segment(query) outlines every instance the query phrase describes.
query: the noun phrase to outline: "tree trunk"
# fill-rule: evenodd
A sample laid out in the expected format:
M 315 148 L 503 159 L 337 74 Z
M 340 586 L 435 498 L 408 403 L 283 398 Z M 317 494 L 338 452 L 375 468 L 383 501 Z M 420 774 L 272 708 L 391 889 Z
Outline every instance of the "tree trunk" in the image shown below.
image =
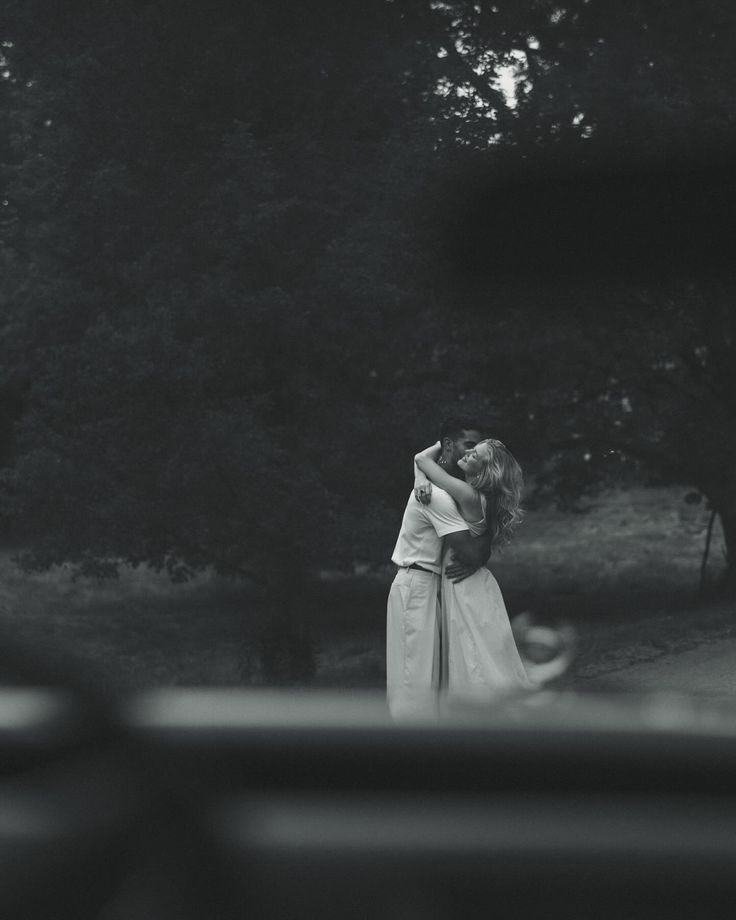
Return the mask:
M 713 527 L 717 513 L 714 508 L 710 513 L 707 531 L 705 547 L 701 565 L 701 569 L 699 591 L 700 596 L 704 596 L 707 582 L 707 567 L 712 537 Z
M 259 630 L 256 672 L 257 676 L 255 682 L 268 686 L 305 686 L 310 684 L 316 672 L 315 650 L 311 630 L 309 603 L 309 582 L 296 571 L 284 579 L 283 572 L 278 586 L 272 582 L 266 604 L 265 618 Z
M 719 511 L 724 537 L 726 552 L 726 571 L 724 581 L 724 585 L 729 591 L 736 591 L 736 509 L 728 507 L 728 510 L 721 510 Z

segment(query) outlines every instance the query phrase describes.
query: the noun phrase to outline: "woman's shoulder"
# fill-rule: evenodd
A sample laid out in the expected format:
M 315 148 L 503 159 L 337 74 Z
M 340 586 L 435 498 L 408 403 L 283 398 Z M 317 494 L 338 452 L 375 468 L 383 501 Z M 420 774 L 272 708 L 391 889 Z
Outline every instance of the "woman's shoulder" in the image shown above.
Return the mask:
M 486 506 L 486 499 L 482 492 L 473 488 L 473 493 L 468 495 L 467 499 L 463 501 L 463 507 L 468 513 L 473 522 L 481 523 L 485 520 Z

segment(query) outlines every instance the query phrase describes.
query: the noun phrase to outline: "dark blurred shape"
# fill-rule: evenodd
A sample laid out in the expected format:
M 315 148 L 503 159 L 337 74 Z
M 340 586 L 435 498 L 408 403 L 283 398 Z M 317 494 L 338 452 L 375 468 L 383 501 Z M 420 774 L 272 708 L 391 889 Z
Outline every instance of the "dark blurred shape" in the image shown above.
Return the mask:
M 543 686 L 565 675 L 574 661 L 578 645 L 577 631 L 571 624 L 563 622 L 548 622 L 543 618 L 531 611 L 525 611 L 513 617 L 512 626 L 515 640 L 528 674 L 538 685 Z
M 674 697 L 614 700 L 551 693 L 512 700 L 483 712 L 476 709 L 438 724 L 426 721 L 403 727 L 390 724 L 381 697 L 314 694 L 207 692 L 157 692 L 133 700 L 127 719 L 191 786 L 186 800 L 200 803 L 205 831 L 229 881 L 222 888 L 222 917 L 453 918 L 486 916 L 497 908 L 516 916 L 629 918 L 721 917 L 722 898 L 736 894 L 736 842 L 731 829 L 736 807 L 733 773 L 736 757 L 733 713 Z
M 429 918 L 480 917 L 500 909 L 517 918 L 594 916 L 603 920 L 726 917 L 721 906 L 736 897 L 736 709 L 668 694 L 624 699 L 546 692 L 506 700 L 490 707 L 399 726 L 390 721 L 382 695 L 172 689 L 134 695 L 109 712 L 111 729 L 97 751 L 88 744 L 50 764 L 46 758 L 0 787 L 0 900 L 3 918 L 96 920 L 232 920 L 236 918 Z M 32 735 L 51 697 L 42 693 L 24 710 L 16 691 L 9 702 L 0 692 L 0 708 L 20 738 Z M 60 733 L 72 744 L 80 712 L 62 695 Z M 1 739 L 5 754 L 15 742 L 7 731 Z
M 520 150 L 491 152 L 456 172 L 454 180 L 455 215 L 447 221 L 446 248 L 453 277 L 487 281 L 498 279 L 522 281 L 531 276 L 538 282 L 561 281 L 571 278 L 620 279 L 646 281 L 703 275 L 708 277 L 733 275 L 736 237 L 736 158 L 733 147 L 703 156 L 674 155 L 671 162 L 618 159 L 613 151 L 590 155 L 582 162 L 549 153 L 525 156 Z

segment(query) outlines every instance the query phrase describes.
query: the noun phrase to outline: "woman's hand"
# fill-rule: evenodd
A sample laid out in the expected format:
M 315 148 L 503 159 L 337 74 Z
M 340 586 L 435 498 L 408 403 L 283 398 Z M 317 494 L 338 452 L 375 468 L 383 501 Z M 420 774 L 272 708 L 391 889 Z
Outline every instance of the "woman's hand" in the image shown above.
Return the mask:
M 414 495 L 417 501 L 426 505 L 430 504 L 432 489 L 432 484 L 424 473 L 420 470 L 415 461 L 414 466 Z
M 431 461 L 433 465 L 439 458 L 441 453 L 441 444 L 438 440 L 435 444 L 416 454 L 414 459 L 415 481 L 415 487 L 414 492 L 416 500 L 427 506 L 431 501 L 432 485 L 427 476 L 424 470 L 420 468 L 424 462 Z
M 431 500 L 432 485 L 428 480 L 420 483 L 415 483 L 414 493 L 416 500 L 425 505 L 429 505 Z
M 474 574 L 479 568 L 479 566 L 471 566 L 463 562 L 453 553 L 449 562 L 445 568 L 444 575 L 456 584 L 464 580 Z

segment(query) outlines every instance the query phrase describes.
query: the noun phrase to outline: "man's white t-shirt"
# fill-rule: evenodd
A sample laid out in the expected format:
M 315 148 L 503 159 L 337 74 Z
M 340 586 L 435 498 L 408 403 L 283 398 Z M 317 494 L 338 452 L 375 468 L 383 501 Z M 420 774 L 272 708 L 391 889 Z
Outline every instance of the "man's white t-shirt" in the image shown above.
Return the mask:
M 415 563 L 438 574 L 441 572 L 442 538 L 451 533 L 469 530 L 468 524 L 462 517 L 454 501 L 448 493 L 433 485 L 430 505 L 424 505 L 418 502 L 412 491 L 405 510 L 397 542 L 392 555 L 392 560 L 397 566 L 405 567 Z

